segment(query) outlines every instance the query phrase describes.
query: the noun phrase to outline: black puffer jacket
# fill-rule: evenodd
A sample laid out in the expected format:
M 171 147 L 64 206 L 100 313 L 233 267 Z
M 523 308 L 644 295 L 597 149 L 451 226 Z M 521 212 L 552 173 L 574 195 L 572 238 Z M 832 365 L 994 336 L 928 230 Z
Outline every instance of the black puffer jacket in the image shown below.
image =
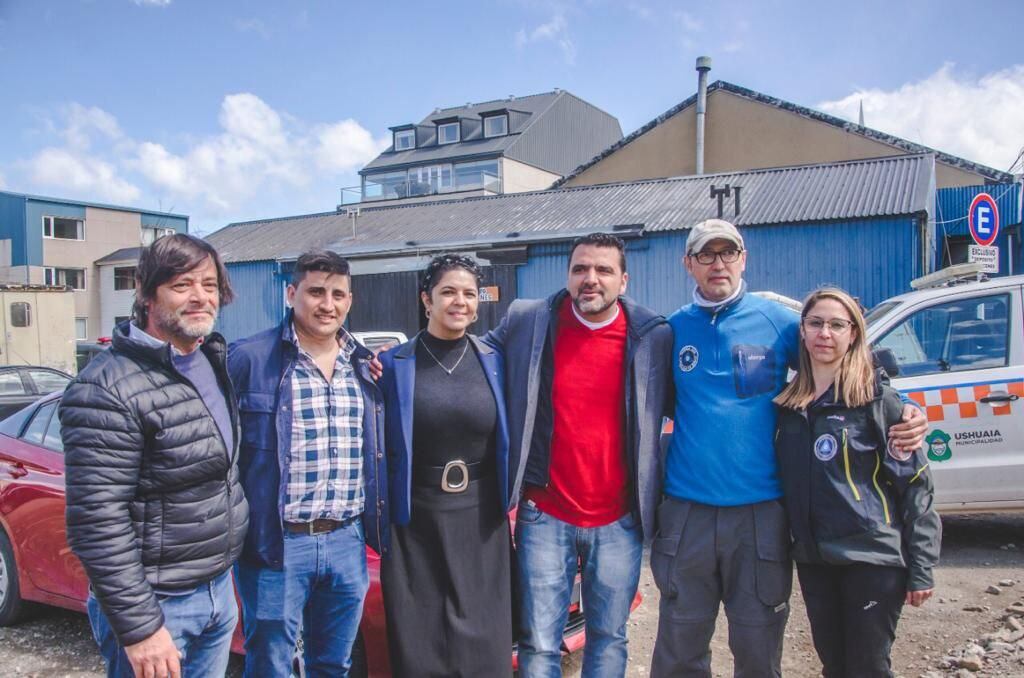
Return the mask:
M 216 423 L 194 386 L 173 367 L 170 347 L 152 348 L 128 338 L 126 322 L 115 330 L 112 348 L 93 360 L 69 386 L 62 399 L 60 414 L 65 453 L 68 543 L 83 565 L 94 593 L 122 645 L 137 643 L 157 631 L 165 623 L 154 589 L 184 591 L 205 583 L 229 569 L 240 553 L 248 523 L 248 506 L 239 483 L 235 449 L 228 450 Z M 237 431 L 238 411 L 226 372 L 226 343 L 220 335 L 212 334 L 202 346 L 226 394 L 233 428 Z

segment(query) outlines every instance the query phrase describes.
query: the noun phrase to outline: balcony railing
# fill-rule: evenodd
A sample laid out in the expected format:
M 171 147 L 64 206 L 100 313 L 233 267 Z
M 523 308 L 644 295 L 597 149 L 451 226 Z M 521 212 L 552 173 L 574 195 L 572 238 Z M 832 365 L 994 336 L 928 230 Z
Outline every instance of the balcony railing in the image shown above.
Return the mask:
M 347 205 L 363 202 L 417 197 L 475 190 L 482 190 L 488 194 L 501 194 L 501 181 L 498 175 L 488 172 L 475 172 L 464 174 L 456 173 L 454 180 L 446 184 L 438 180 L 424 181 L 409 178 L 404 180 L 377 181 L 367 177 L 363 186 L 345 187 L 341 189 L 341 205 Z

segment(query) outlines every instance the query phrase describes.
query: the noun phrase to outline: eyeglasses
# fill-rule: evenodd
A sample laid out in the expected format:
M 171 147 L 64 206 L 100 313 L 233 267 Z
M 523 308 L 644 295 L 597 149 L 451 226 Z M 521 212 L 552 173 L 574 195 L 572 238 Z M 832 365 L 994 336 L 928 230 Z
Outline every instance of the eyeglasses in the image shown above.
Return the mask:
M 742 249 L 731 248 L 718 252 L 703 250 L 695 254 L 690 254 L 691 257 L 697 260 L 697 262 L 703 265 L 712 265 L 716 258 L 721 258 L 722 262 L 726 264 L 734 263 L 739 260 Z
M 803 327 L 807 330 L 815 332 L 819 332 L 827 325 L 830 331 L 835 334 L 842 334 L 849 330 L 854 324 L 852 321 L 836 318 L 828 320 L 814 316 L 807 316 L 802 321 Z

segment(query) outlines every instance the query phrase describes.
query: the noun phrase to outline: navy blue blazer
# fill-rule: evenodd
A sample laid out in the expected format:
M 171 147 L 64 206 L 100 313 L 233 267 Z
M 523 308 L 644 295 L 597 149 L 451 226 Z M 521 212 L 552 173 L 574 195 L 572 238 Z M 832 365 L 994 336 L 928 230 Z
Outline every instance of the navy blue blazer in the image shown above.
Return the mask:
M 383 394 L 385 406 L 385 442 L 389 483 L 389 499 L 391 520 L 394 524 L 403 525 L 409 523 L 411 512 L 411 496 L 413 433 L 413 397 L 415 385 L 416 345 L 420 335 L 379 355 L 384 371 L 379 383 Z M 499 478 L 500 506 L 505 513 L 512 509 L 509 497 L 509 435 L 504 394 L 504 375 L 501 355 L 472 335 L 467 335 L 478 358 L 495 399 L 497 412 L 496 467 Z

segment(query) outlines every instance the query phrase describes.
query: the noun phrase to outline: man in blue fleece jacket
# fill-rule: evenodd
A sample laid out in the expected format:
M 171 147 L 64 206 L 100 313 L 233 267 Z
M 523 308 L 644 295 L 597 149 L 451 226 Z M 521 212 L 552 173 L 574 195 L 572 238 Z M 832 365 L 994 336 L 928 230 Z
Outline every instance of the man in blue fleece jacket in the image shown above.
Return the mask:
M 729 641 L 737 677 L 780 676 L 783 637 L 792 582 L 789 529 L 780 499 L 782 495 L 774 450 L 776 415 L 772 400 L 786 384 L 788 369 L 797 365 L 800 318 L 777 303 L 747 294 L 743 275 L 747 256 L 742 237 L 733 224 L 716 218 L 695 225 L 688 238 L 684 263 L 695 282 L 694 300 L 668 318 L 674 334 L 675 427 L 665 466 L 665 499 L 658 510 L 658 531 L 652 547 L 651 568 L 661 594 L 658 631 L 651 676 L 710 676 L 710 644 L 720 604 L 724 604 L 729 623 Z M 916 448 L 921 444 L 928 422 L 916 407 L 905 404 L 904 421 L 889 432 L 901 447 Z

